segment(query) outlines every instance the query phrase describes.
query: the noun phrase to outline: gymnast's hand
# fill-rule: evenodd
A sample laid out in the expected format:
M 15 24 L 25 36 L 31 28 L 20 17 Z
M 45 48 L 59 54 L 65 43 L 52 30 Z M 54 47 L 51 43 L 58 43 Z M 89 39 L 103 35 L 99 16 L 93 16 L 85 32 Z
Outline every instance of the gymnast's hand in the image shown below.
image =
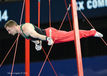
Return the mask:
M 54 42 L 51 37 L 47 37 L 48 45 L 52 45 Z
M 39 51 L 42 49 L 42 41 L 38 40 L 36 40 L 31 42 L 35 43 L 35 48 L 38 52 Z

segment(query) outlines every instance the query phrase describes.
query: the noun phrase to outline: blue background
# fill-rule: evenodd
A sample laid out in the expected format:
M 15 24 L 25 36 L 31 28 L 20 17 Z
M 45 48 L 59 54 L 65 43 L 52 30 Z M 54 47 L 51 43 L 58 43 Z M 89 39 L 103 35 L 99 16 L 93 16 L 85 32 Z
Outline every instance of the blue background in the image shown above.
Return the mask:
M 83 58 L 83 64 L 84 72 L 84 76 L 107 76 L 107 56 L 96 56 L 88 58 Z M 78 76 L 77 74 L 77 70 L 76 59 L 67 59 L 65 60 L 59 60 L 51 61 L 52 65 L 53 63 L 54 68 L 56 71 L 58 75 L 59 76 Z M 30 66 L 31 70 L 30 68 L 31 73 L 30 71 L 30 76 L 37 76 L 43 63 L 44 62 L 32 62 Z M 25 67 L 24 66 L 26 65 L 22 64 L 15 64 L 14 69 L 13 76 L 24 76 L 25 74 L 25 70 L 24 72 Z M 55 75 L 49 63 L 47 61 L 42 71 L 41 76 L 55 76 Z M 0 69 L 0 76 L 10 76 L 10 74 L 9 74 L 11 71 L 11 65 L 3 65 Z

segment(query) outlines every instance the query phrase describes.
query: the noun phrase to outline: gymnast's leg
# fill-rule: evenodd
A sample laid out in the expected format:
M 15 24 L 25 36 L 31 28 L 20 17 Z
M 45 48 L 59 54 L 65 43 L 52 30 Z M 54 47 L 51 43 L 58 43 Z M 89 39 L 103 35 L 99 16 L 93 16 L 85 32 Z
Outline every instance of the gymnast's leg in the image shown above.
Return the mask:
M 74 40 L 74 31 L 68 31 L 70 32 L 65 31 L 57 30 L 53 28 L 48 28 L 46 31 L 46 35 L 49 36 L 49 29 L 53 30 L 52 31 L 52 38 L 55 44 L 56 43 L 60 43 L 72 41 Z M 93 29 L 91 30 L 79 30 L 80 39 L 81 38 L 86 38 L 91 36 L 98 37 L 103 37 L 103 35 L 95 30 Z

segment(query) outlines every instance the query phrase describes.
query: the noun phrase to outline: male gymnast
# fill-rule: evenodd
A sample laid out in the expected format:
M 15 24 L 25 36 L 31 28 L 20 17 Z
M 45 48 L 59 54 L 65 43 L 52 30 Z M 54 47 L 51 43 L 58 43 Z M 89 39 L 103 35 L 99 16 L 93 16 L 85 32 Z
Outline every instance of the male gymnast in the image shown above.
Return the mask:
M 34 26 L 34 25 L 30 23 L 26 23 L 21 25 L 18 25 L 14 20 L 10 20 L 8 21 L 7 21 L 4 27 L 8 32 L 9 34 L 14 35 L 18 33 L 20 33 L 24 38 L 29 39 L 34 43 L 35 43 L 35 48 L 37 51 L 41 50 L 42 46 L 42 41 L 47 41 L 48 43 L 48 45 L 52 45 L 53 43 L 57 44 L 55 43 L 60 43 L 72 41 L 74 40 L 74 32 L 73 30 L 68 32 L 66 31 L 60 30 L 54 29 L 56 28 L 50 27 L 45 29 L 41 29 L 36 26 Z M 92 30 L 79 30 L 79 32 L 80 38 L 84 38 L 92 36 L 97 37 L 103 37 L 103 34 L 102 34 L 94 29 L 90 29 Z

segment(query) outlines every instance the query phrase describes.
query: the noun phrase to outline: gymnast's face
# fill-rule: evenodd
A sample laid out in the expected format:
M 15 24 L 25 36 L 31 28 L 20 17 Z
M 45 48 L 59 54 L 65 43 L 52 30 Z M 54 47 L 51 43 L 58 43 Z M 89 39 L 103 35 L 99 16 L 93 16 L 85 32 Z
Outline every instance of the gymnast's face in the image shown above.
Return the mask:
M 6 27 L 6 29 L 8 32 L 10 34 L 14 36 L 17 32 L 16 28 L 14 27 L 16 26 L 12 26 L 10 27 Z

